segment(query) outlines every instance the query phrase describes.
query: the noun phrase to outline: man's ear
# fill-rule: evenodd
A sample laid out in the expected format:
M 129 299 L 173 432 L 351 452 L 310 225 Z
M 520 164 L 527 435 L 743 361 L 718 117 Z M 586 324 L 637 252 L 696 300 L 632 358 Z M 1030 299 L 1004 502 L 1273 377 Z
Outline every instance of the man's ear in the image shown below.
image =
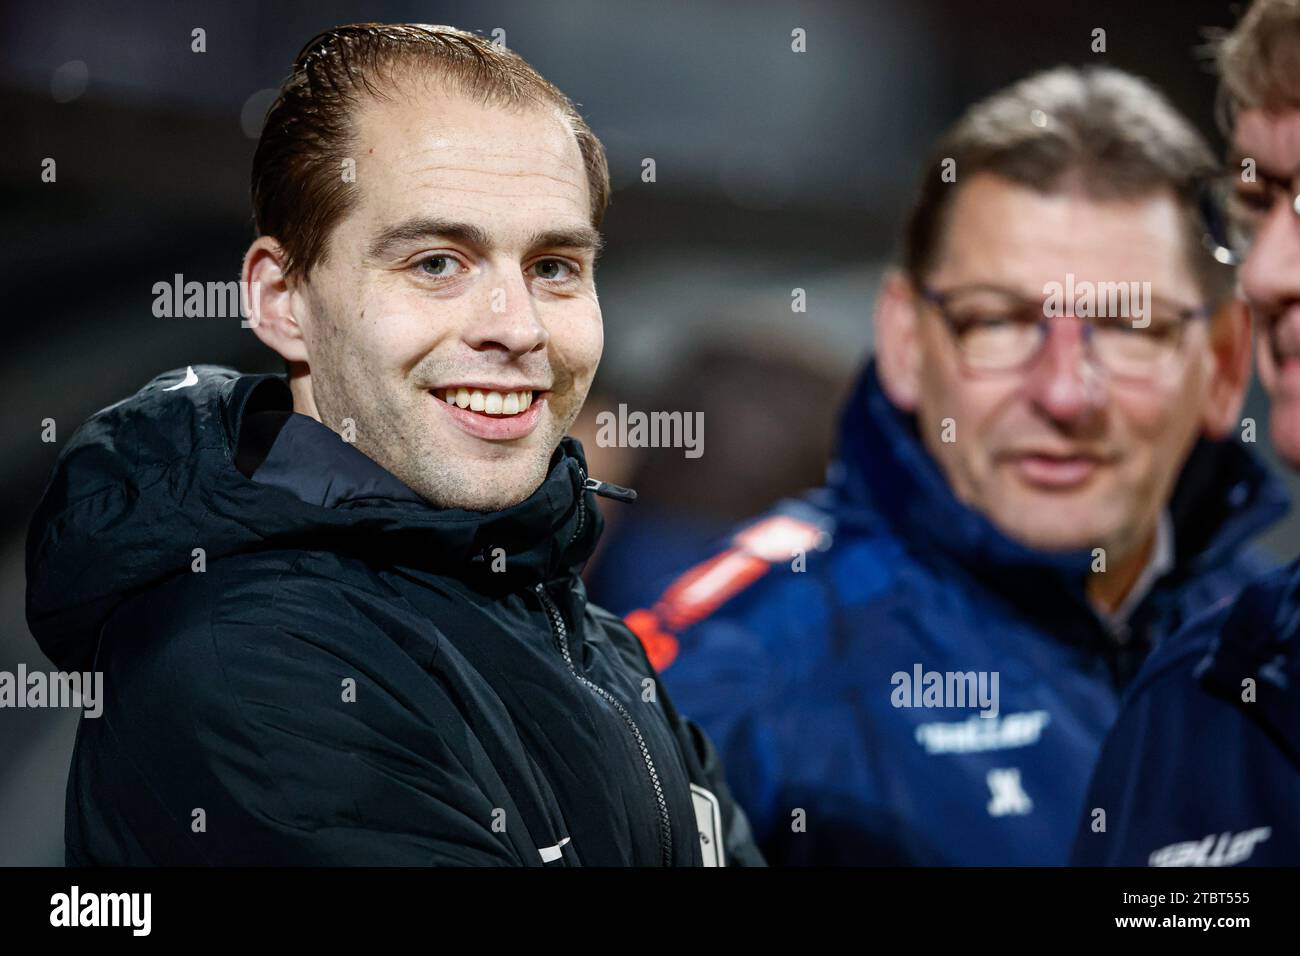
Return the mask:
M 246 297 L 245 306 L 248 323 L 262 342 L 289 362 L 307 362 L 307 354 L 302 327 L 295 312 L 296 304 L 302 300 L 295 293 L 295 284 L 286 278 L 284 271 L 285 256 L 281 247 L 274 239 L 264 236 L 256 239 L 249 248 L 244 258 L 242 270 L 242 287 Z
M 1211 373 L 1205 405 L 1204 431 L 1209 438 L 1219 440 L 1229 437 L 1240 426 L 1240 416 L 1250 382 L 1251 366 L 1251 317 L 1247 303 L 1232 297 L 1211 317 Z
M 918 403 L 920 387 L 921 351 L 915 289 L 910 279 L 900 270 L 894 269 L 886 275 L 877 301 L 874 316 L 876 362 L 878 374 L 884 391 L 893 404 L 905 412 L 915 412 Z

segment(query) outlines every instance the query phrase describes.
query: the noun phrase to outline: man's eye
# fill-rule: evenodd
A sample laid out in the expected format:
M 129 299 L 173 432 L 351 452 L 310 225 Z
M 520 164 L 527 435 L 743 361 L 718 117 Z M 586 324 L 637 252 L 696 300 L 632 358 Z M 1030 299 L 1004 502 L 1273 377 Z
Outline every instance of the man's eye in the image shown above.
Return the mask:
M 1002 313 L 984 313 L 953 316 L 958 329 L 962 331 L 981 331 L 1015 327 L 1024 324 L 1035 324 L 1017 312 L 1006 312 Z
M 426 275 L 436 278 L 447 278 L 455 275 L 460 267 L 460 262 L 452 256 L 446 255 L 436 255 L 422 260 L 417 267 Z
M 1146 322 L 1140 324 L 1136 318 L 1116 317 L 1099 317 L 1094 320 L 1096 330 L 1102 333 L 1143 338 L 1153 340 L 1168 340 L 1178 335 L 1182 324 L 1179 319 L 1165 316 L 1148 316 Z
M 1150 324 L 1143 330 L 1149 337 L 1159 340 L 1172 340 L 1180 334 L 1183 323 L 1177 319 L 1164 319 L 1157 317 L 1150 319 Z
M 557 259 L 543 259 L 533 265 L 533 269 L 538 278 L 550 281 L 563 281 L 573 276 L 576 272 L 573 266 L 563 260 Z

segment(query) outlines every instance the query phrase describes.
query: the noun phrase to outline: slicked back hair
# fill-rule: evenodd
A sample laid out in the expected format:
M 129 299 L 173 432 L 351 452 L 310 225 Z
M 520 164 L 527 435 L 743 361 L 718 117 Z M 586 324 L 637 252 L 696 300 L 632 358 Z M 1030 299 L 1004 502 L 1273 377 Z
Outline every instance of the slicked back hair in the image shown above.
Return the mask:
M 476 34 L 445 26 L 363 23 L 326 30 L 309 41 L 295 59 L 292 71 L 267 115 L 253 161 L 251 197 L 257 234 L 274 237 L 285 252 L 285 274 L 306 273 L 324 257 L 329 234 L 355 201 L 355 184 L 343 176 L 343 162 L 352 154 L 355 132 L 355 113 L 366 97 L 383 100 L 402 78 L 428 73 L 451 92 L 510 108 L 555 108 L 573 131 L 587 172 L 593 226 L 599 227 L 609 200 L 609 174 L 603 146 L 566 96 L 519 55 Z

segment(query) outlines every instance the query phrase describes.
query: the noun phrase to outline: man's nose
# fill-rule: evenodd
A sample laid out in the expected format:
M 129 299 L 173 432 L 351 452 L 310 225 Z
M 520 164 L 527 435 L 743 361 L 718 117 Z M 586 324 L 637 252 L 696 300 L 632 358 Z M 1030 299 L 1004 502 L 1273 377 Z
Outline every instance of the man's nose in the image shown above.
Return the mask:
M 1096 411 L 1101 402 L 1097 371 L 1088 352 L 1085 323 L 1072 315 L 1067 315 L 1049 320 L 1046 341 L 1028 371 L 1028 389 L 1032 400 L 1052 419 L 1067 421 L 1081 419 Z
M 1268 215 L 1254 238 L 1240 272 L 1242 290 L 1248 300 L 1255 306 L 1266 312 L 1277 310 L 1290 302 L 1300 300 L 1300 224 L 1290 202 L 1279 202 Z
M 549 333 L 538 317 L 535 302 L 524 277 L 516 267 L 495 270 L 492 280 L 484 286 L 484 296 L 465 332 L 465 340 L 474 350 L 485 351 L 496 350 L 515 355 L 521 355 L 544 348 L 549 340 Z

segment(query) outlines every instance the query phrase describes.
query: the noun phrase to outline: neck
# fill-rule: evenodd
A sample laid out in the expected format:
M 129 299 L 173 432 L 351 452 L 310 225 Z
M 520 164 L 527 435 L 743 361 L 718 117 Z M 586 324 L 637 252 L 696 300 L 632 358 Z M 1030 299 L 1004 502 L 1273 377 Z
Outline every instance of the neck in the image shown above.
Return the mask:
M 314 418 L 318 423 L 322 420 L 314 401 L 309 368 L 305 363 L 290 363 L 289 384 L 293 400 L 293 411 Z
M 1105 572 L 1091 574 L 1085 586 L 1086 595 L 1095 605 L 1108 613 L 1114 613 L 1131 591 L 1147 565 L 1153 558 L 1157 532 L 1153 529 L 1147 533 L 1140 546 L 1130 549 L 1117 560 L 1109 560 Z

